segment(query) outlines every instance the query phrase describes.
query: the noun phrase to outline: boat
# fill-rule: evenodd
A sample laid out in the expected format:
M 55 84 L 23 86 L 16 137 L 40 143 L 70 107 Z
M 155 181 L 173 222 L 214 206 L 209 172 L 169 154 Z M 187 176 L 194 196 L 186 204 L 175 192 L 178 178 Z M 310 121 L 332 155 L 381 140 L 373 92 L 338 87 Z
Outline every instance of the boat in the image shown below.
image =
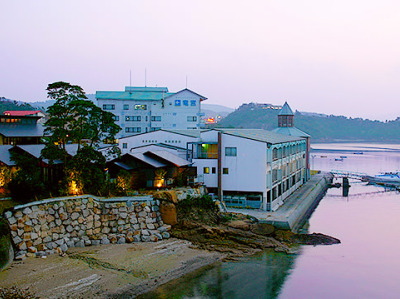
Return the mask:
M 400 172 L 386 172 L 373 176 L 367 176 L 365 179 L 368 183 L 386 185 L 400 185 Z
M 340 158 L 345 159 L 343 158 L 347 158 L 347 156 L 340 156 Z
M 335 161 L 343 161 L 343 158 L 335 158 Z
M 362 152 L 355 152 L 352 154 L 361 155 L 365 153 Z

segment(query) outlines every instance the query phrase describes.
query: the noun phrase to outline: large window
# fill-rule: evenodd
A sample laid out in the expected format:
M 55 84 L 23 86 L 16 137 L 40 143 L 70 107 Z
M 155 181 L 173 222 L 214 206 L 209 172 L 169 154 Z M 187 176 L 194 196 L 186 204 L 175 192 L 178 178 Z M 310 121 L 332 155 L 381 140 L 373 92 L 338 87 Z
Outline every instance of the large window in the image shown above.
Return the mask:
M 225 147 L 225 156 L 237 156 L 237 148 L 235 147 Z
M 181 106 L 181 100 L 175 100 L 175 106 Z
M 184 106 L 189 106 L 189 101 L 188 100 L 184 100 L 182 101 Z
M 115 105 L 113 104 L 103 104 L 103 110 L 115 110 Z
M 161 116 L 151 116 L 151 121 L 161 121 Z
M 129 104 L 124 104 L 123 106 L 123 110 L 129 110 Z
M 223 168 L 223 174 L 229 174 L 229 168 Z
M 218 157 L 218 145 L 216 144 L 200 144 L 198 145 L 197 158 L 200 159 L 217 159 Z
M 125 130 L 126 133 L 140 133 L 141 131 L 141 127 L 126 127 Z
M 197 116 L 187 116 L 187 121 L 190 122 L 197 122 Z
M 195 100 L 191 100 L 190 103 L 191 106 L 196 106 L 196 102 L 198 101 Z
M 142 105 L 136 104 L 138 105 L 134 105 L 134 110 L 147 110 L 147 105 Z
M 125 119 L 127 121 L 141 121 L 141 116 L 126 116 Z

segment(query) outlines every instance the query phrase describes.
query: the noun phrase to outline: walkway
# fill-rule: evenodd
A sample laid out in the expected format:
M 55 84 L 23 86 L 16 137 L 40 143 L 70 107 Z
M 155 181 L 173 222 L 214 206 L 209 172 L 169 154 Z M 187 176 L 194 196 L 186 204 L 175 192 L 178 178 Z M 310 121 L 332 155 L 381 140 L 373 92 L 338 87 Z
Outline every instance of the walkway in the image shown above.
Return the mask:
M 322 173 L 311 176 L 312 178 L 289 196 L 281 207 L 280 206 L 276 212 L 268 212 L 257 209 L 249 209 L 227 208 L 228 212 L 240 213 L 252 216 L 258 219 L 262 223 L 269 223 L 279 228 L 295 230 L 308 214 L 318 203 L 327 187 L 327 183 L 332 176 L 328 173 Z

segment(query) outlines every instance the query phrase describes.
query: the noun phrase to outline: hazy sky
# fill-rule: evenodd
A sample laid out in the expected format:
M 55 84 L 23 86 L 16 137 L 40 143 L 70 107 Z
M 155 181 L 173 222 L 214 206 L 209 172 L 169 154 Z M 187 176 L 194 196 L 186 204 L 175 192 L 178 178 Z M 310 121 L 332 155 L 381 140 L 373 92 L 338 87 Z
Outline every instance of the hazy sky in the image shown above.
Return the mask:
M 228 0 L 150 0 L 110 1 L 92 0 L 44 1 L 0 0 L 0 96 L 25 101 L 46 100 L 46 88 L 49 83 L 62 80 L 82 86 L 88 94 L 99 90 L 122 90 L 129 82 L 129 73 L 132 69 L 132 84 L 143 87 L 147 68 L 147 86 L 167 86 L 171 92 L 184 89 L 188 78 L 188 88 L 207 97 L 207 103 L 224 105 L 235 108 L 246 102 L 260 102 L 278 104 L 288 101 L 292 108 L 299 110 L 384 120 L 400 116 L 400 0 L 250 0 L 244 1 Z

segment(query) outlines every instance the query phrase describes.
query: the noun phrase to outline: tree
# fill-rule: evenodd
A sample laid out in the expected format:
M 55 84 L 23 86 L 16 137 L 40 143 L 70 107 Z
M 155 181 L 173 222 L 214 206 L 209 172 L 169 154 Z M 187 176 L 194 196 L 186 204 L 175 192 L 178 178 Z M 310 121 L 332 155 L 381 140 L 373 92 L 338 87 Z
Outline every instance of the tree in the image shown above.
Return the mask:
M 99 193 L 106 179 L 104 170 L 105 164 L 105 159 L 101 153 L 97 150 L 97 145 L 103 141 L 114 141 L 116 134 L 122 129 L 115 123 L 113 114 L 103 110 L 87 99 L 83 89 L 79 86 L 64 82 L 56 82 L 48 85 L 47 89 L 49 98 L 57 101 L 47 109 L 49 118 L 45 124 L 45 135 L 47 143 L 41 155 L 51 161 L 58 159 L 64 162 L 65 188 L 71 188 L 72 184 L 76 192 Z M 78 144 L 77 154 L 73 157 L 69 156 L 66 150 L 66 145 L 72 143 Z
M 79 149 L 83 143 L 95 146 L 100 142 L 106 140 L 114 140 L 115 136 L 121 129 L 114 121 L 114 115 L 96 106 L 93 102 L 88 100 L 83 89 L 79 86 L 64 82 L 56 82 L 48 85 L 47 89 L 49 98 L 57 101 L 47 109 L 49 118 L 45 124 L 45 135 L 50 145 L 55 144 L 60 148 L 65 150 L 66 144 L 71 143 L 77 143 Z

